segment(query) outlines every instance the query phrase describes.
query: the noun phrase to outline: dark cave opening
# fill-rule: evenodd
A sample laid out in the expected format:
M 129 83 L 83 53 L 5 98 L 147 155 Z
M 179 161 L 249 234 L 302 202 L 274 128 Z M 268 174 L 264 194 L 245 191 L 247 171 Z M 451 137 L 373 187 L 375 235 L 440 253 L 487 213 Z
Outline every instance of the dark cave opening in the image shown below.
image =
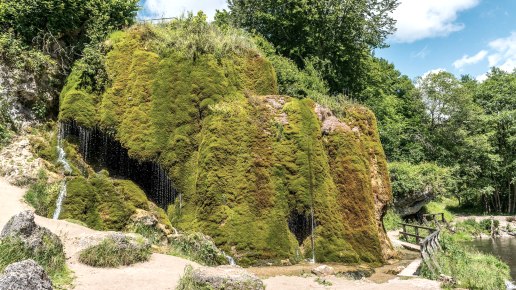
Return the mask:
M 103 169 L 107 169 L 112 177 L 131 180 L 140 186 L 150 200 L 162 208 L 166 210 L 166 207 L 174 201 L 177 194 L 167 173 L 157 162 L 151 161 L 140 161 L 130 157 L 127 149 L 123 147 L 121 143 L 114 138 L 113 134 L 104 132 L 98 128 L 89 129 L 78 125 L 75 121 L 62 123 L 61 137 L 76 141 L 80 152 L 86 162 L 92 166 L 97 171 Z

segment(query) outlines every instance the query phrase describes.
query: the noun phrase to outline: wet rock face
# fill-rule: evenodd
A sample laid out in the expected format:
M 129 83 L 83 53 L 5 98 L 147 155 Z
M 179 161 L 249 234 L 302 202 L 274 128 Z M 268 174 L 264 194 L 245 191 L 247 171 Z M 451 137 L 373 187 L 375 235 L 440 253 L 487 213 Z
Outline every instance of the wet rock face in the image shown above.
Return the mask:
M 5 290 L 25 290 L 29 289 L 34 290 L 49 290 L 53 289 L 51 281 L 41 266 L 40 266 L 34 261 L 29 259 L 16 263 L 11 264 L 5 269 L 4 274 L 0 276 L 0 289 Z
M 37 225 L 34 220 L 34 213 L 31 211 L 24 211 L 12 217 L 2 230 L 0 234 L 0 239 L 11 238 L 15 238 L 19 239 L 24 243 L 26 247 L 34 251 L 39 249 L 43 249 L 49 245 L 56 245 L 62 248 L 62 244 L 58 236 L 54 234 L 47 229 Z
M 193 270 L 192 277 L 196 285 L 207 287 L 207 288 L 217 290 L 227 289 L 236 290 L 261 290 L 266 288 L 263 283 L 259 278 L 239 267 L 227 266 L 220 266 L 216 268 L 202 268 Z

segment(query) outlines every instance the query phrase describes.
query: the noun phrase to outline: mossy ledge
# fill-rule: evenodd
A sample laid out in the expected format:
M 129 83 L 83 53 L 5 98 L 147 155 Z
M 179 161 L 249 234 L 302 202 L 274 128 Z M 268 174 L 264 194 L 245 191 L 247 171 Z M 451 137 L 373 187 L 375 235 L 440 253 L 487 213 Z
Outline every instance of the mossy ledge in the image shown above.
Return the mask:
M 61 95 L 60 121 L 73 121 L 85 128 L 97 127 L 112 134 L 128 151 L 129 157 L 142 161 L 155 161 L 166 170 L 178 193 L 173 203 L 168 206 L 168 215 L 174 226 L 185 231 L 197 231 L 211 236 L 217 245 L 242 265 L 256 265 L 290 259 L 291 263 L 314 256 L 318 262 L 381 263 L 387 258 L 392 248 L 386 237 L 381 220 L 385 206 L 392 198 L 384 153 L 378 137 L 375 116 L 368 110 L 359 106 L 343 107 L 338 119 L 309 99 L 299 99 L 278 95 L 276 76 L 270 63 L 254 45 L 251 38 L 233 31 L 223 31 L 194 17 L 159 26 L 140 25 L 113 34 L 105 43 L 105 70 L 109 78 L 109 85 L 101 92 L 93 91 L 83 80 L 82 66 L 76 66 Z M 98 217 L 86 217 L 95 223 Z

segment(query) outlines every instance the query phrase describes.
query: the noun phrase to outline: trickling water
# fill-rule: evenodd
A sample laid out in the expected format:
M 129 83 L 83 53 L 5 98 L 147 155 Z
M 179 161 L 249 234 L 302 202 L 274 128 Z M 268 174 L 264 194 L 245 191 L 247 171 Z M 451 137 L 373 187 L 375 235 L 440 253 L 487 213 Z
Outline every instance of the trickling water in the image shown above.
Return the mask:
M 234 258 L 228 255 L 224 252 L 222 252 L 228 261 L 228 262 L 230 265 L 231 266 L 235 266 L 237 265 L 234 259 L 232 259 Z
M 130 179 L 141 187 L 149 199 L 164 209 L 175 200 L 176 192 L 166 170 L 159 163 L 152 161 L 142 161 L 134 159 L 129 156 L 128 151 L 115 137 L 113 133 L 104 131 L 99 128 L 88 129 L 83 127 L 72 121 L 63 123 L 63 127 L 64 137 L 71 137 L 71 141 L 77 142 L 79 151 L 84 158 L 84 160 L 96 170 L 107 169 L 113 177 Z
M 62 164 L 63 166 L 64 172 L 65 174 L 69 174 L 73 171 L 72 170 L 70 165 L 66 159 L 66 154 L 63 147 L 62 146 L 62 141 L 64 137 L 64 128 L 60 123 L 59 127 L 58 132 L 57 153 L 58 151 L 58 163 Z
M 56 208 L 54 212 L 53 217 L 54 220 L 58 220 L 62 209 L 62 204 L 66 196 L 67 192 L 66 180 L 63 180 L 63 181 L 61 185 L 59 194 L 58 198 L 56 202 Z
M 57 145 L 58 159 L 58 163 L 62 164 L 64 173 L 65 175 L 73 173 L 71 167 L 66 158 L 66 154 L 62 146 L 62 142 L 65 134 L 65 129 L 60 122 L 58 130 L 58 140 Z M 58 220 L 62 208 L 62 204 L 66 196 L 67 190 L 66 179 L 64 179 L 61 185 L 58 198 L 56 202 L 56 208 L 53 215 L 53 219 Z
M 314 215 L 313 202 L 311 205 L 311 237 L 312 255 L 312 263 L 316 263 L 315 256 L 315 245 L 314 234 L 315 222 Z

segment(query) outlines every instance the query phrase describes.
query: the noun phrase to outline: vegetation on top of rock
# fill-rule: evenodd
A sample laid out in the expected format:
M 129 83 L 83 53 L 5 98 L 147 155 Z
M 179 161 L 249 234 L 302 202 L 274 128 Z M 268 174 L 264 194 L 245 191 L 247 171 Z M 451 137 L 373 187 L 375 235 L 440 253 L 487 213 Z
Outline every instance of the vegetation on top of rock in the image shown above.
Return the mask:
M 254 40 L 242 32 L 206 23 L 205 14 L 191 15 L 160 25 L 138 25 L 111 35 L 100 52 L 106 57 L 97 63 L 109 79 L 104 90 L 94 91 L 94 80 L 84 81 L 84 68 L 80 63 L 75 66 L 61 94 L 60 121 L 75 121 L 82 127 L 97 127 L 109 132 L 126 147 L 132 159 L 156 161 L 167 170 L 180 196 L 167 210 L 172 223 L 182 230 L 200 232 L 211 236 L 216 244 L 243 265 L 290 260 L 294 262 L 315 255 L 318 261 L 379 262 L 388 256 L 390 245 L 378 218 L 391 198 L 386 161 L 380 144 L 374 116 L 370 111 L 357 105 L 334 106 L 335 113 L 323 109 L 311 100 L 277 96 L 278 88 L 277 76 L 272 63 L 256 46 Z M 94 208 L 95 194 L 78 199 L 66 198 L 63 212 L 86 201 L 84 209 L 73 212 L 86 213 L 81 219 L 98 225 L 98 214 L 86 208 Z M 95 191 L 82 177 L 69 181 L 68 190 L 78 195 Z M 306 87 L 322 93 L 323 82 L 319 80 Z M 302 87 L 294 77 L 293 87 Z M 317 79 L 309 77 L 308 84 Z
M 111 267 L 128 266 L 140 262 L 148 261 L 151 255 L 150 243 L 146 239 L 141 236 L 130 236 L 122 234 L 113 234 L 103 240 L 98 244 L 87 248 L 81 251 L 79 255 L 79 261 L 87 265 L 95 267 Z
M 179 282 L 179 284 L 176 288 L 176 290 L 222 290 L 226 289 L 231 290 L 261 290 L 265 289 L 263 282 L 257 277 L 241 268 L 228 266 L 220 266 L 216 268 L 193 268 L 189 265 L 185 267 L 185 271 Z
M 170 242 L 170 254 L 172 255 L 183 256 L 207 266 L 215 266 L 228 264 L 228 261 L 224 253 L 219 249 L 217 247 L 211 238 L 200 233 L 185 233 L 179 235 L 173 236 Z
M 434 199 L 439 195 L 447 195 L 454 190 L 455 182 L 449 169 L 440 167 L 435 164 L 429 163 L 422 163 L 415 165 L 405 162 L 390 162 L 389 168 L 392 184 L 394 199 L 394 206 L 402 216 L 414 214 L 420 211 L 422 207 Z
M 34 221 L 34 213 L 27 211 L 12 217 L 3 229 L 0 235 L 0 273 L 10 264 L 28 259 L 32 259 L 42 266 L 55 284 L 60 284 L 65 285 L 70 283 L 70 273 L 65 264 L 65 256 L 62 243 L 58 237 L 47 229 L 36 225 Z

